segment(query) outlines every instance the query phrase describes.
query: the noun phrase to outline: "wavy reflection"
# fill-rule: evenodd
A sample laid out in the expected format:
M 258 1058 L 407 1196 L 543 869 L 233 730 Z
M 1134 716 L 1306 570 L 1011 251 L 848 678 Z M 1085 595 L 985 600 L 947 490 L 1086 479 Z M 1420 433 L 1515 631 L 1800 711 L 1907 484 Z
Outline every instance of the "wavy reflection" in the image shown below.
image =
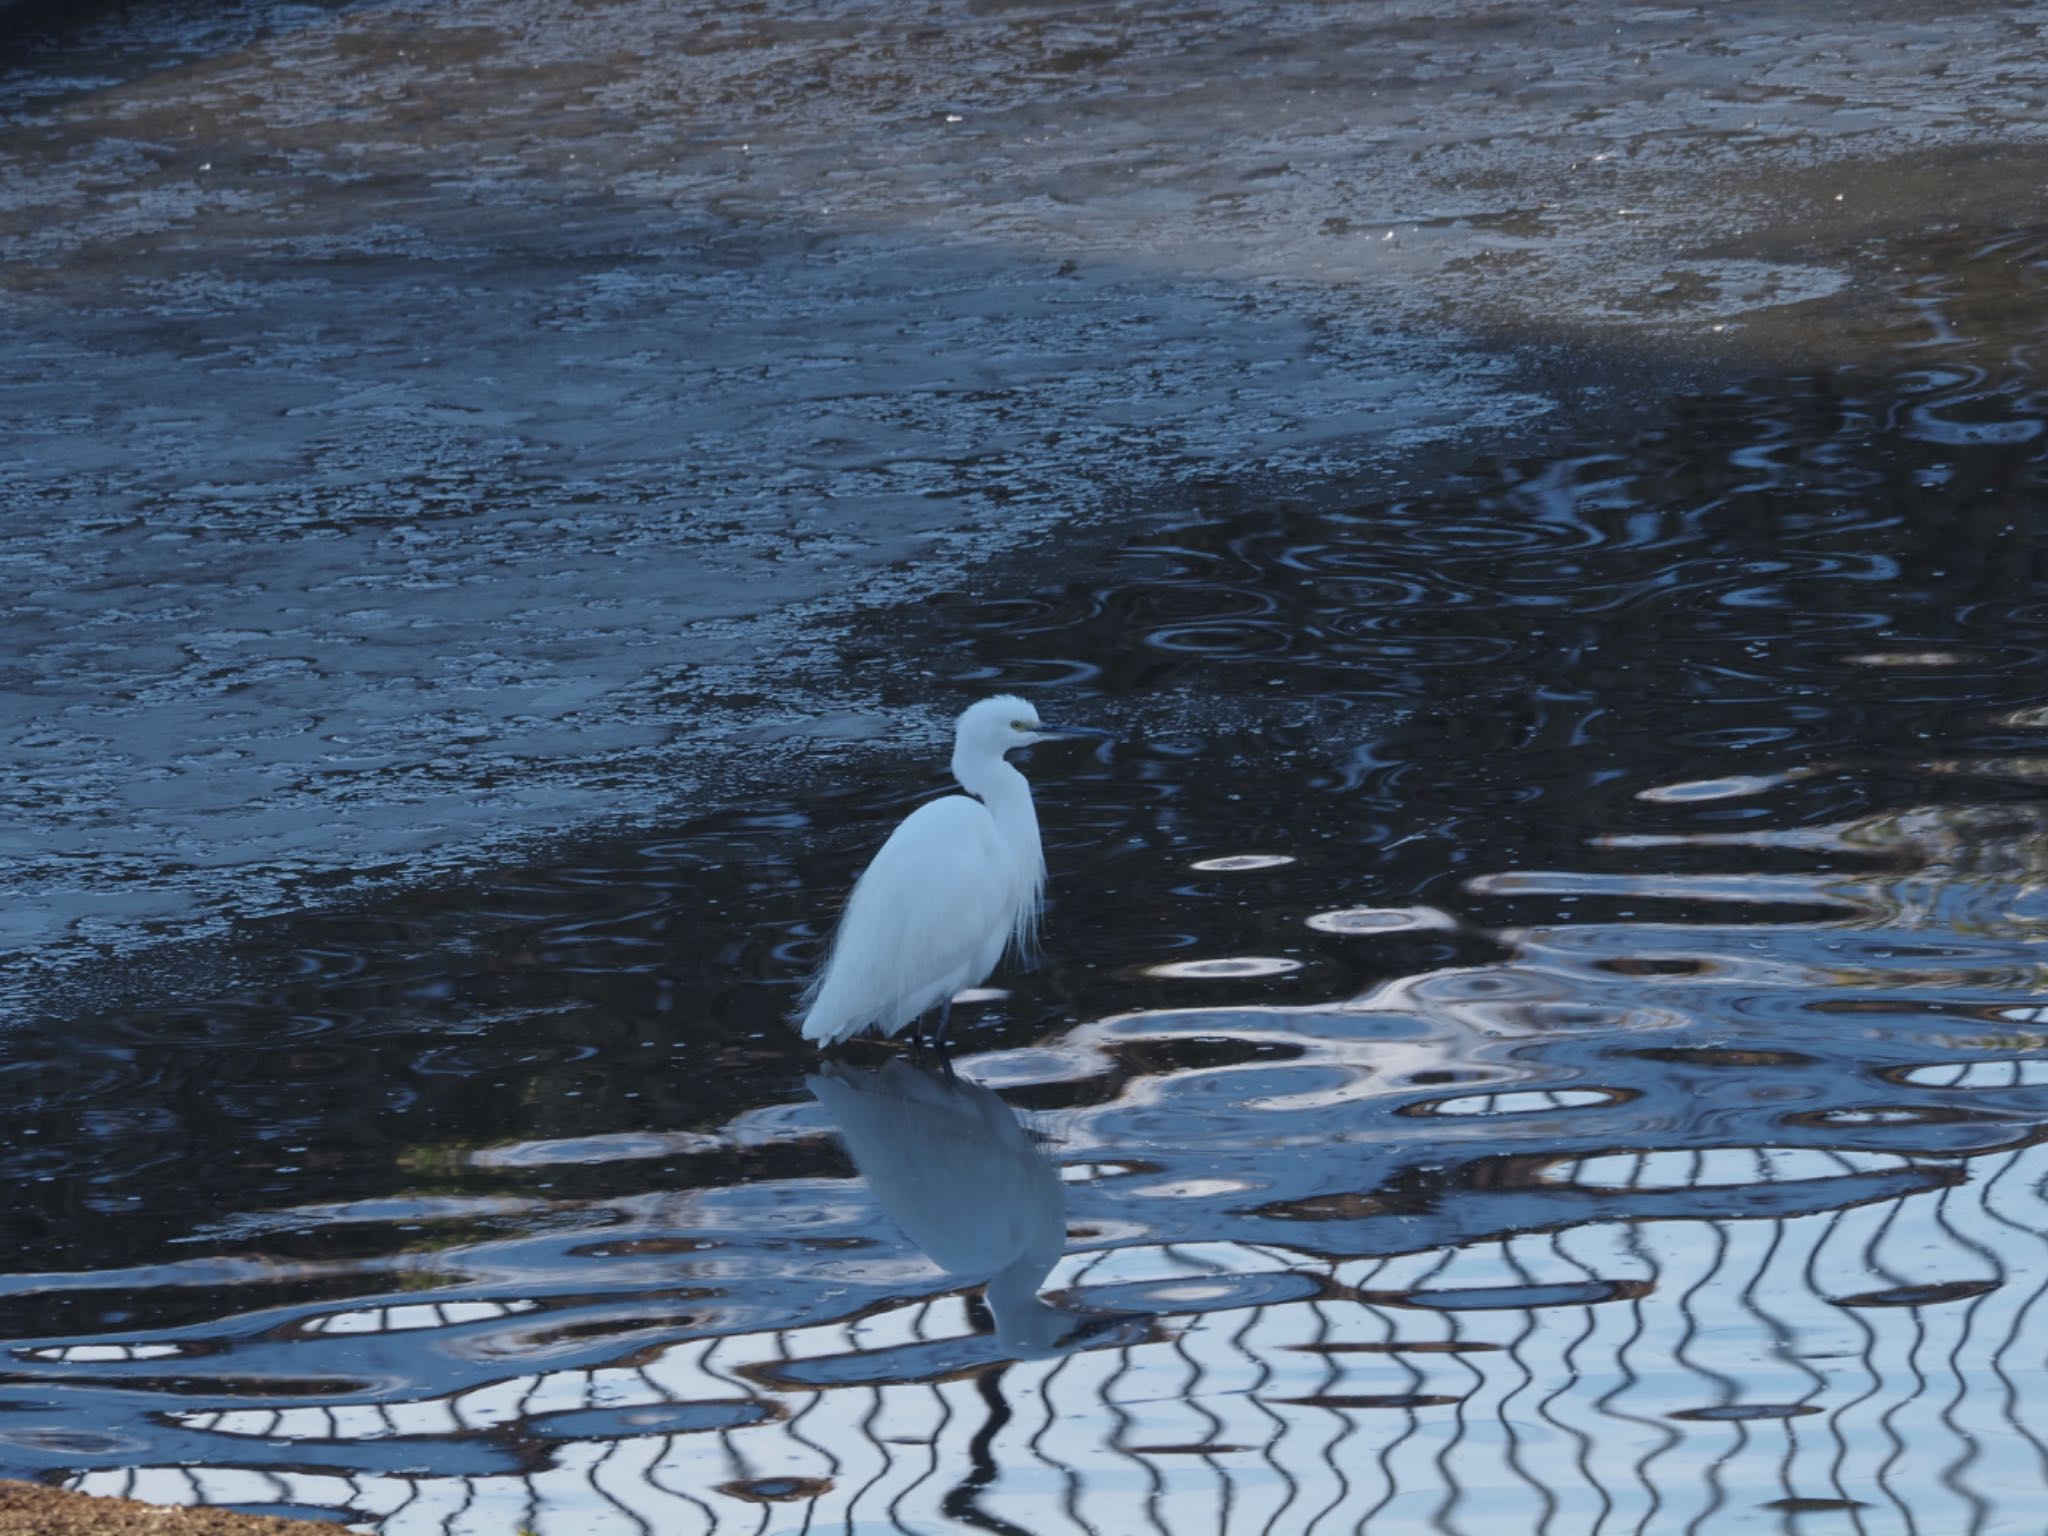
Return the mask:
M 16 1352 L 10 1393 L 34 1380 L 160 1404 L 157 1446 L 186 1462 L 134 1466 L 135 1446 L 95 1445 L 87 1418 L 3 1431 L 58 1458 L 105 1457 L 81 1486 L 158 1498 L 328 1508 L 400 1536 L 513 1529 L 538 1509 L 590 1532 L 754 1530 L 764 1503 L 815 1529 L 964 1524 L 1052 1532 L 1209 1528 L 1270 1536 L 1376 1525 L 1485 1529 L 1538 1514 L 1554 1530 L 1711 1531 L 1742 1507 L 1811 1512 L 1871 1505 L 1921 1529 L 1992 1530 L 2048 1459 L 2048 1409 L 2026 1384 L 2048 1345 L 2048 1143 L 1938 1160 L 1765 1147 L 1580 1158 L 1589 1206 L 1555 1227 L 1496 1209 L 1473 1154 L 1402 1221 L 1399 1172 L 1367 1190 L 1391 1220 L 1381 1252 L 1344 1256 L 1355 1212 L 1308 1219 L 1293 1245 L 1231 1240 L 1213 1216 L 1201 1238 L 1129 1238 L 1063 1252 L 1063 1192 L 1143 1209 L 1155 1202 L 1126 1177 L 1075 1182 L 993 1091 L 896 1064 L 874 1075 L 837 1067 L 812 1087 L 861 1169 L 861 1184 L 791 1180 L 755 1187 L 742 1222 L 699 1205 L 592 1206 L 563 1238 L 549 1291 L 309 1304 L 181 1354 L 175 1332 L 96 1347 L 47 1340 Z M 868 1199 L 946 1274 L 892 1260 L 867 1221 L 865 1243 L 809 1247 L 833 1285 L 814 1313 L 702 1336 L 660 1298 L 785 1274 L 790 1214 Z M 442 1397 L 408 1397 L 397 1381 L 419 1351 L 471 1363 L 469 1383 Z M 1551 1146 L 1577 1115 L 1628 1114 L 1629 1106 L 1583 1105 L 1555 1118 L 1504 1112 L 1495 1133 Z M 1161 1326 L 1075 1330 L 1079 1307 L 1143 1307 Z M 1159 1078 L 1065 1118 L 1088 1126 L 1143 1105 Z M 1916 1193 L 1864 1187 L 1903 1160 L 1939 1169 Z M 1409 1118 L 1384 1110 L 1405 1136 L 1462 1135 L 1466 1116 Z M 989 1281 L 995 1336 L 980 1331 L 961 1280 Z M 1639 1203 L 1688 1192 L 1701 1208 L 1645 1220 Z M 1572 1163 L 1536 1157 L 1545 1177 L 1515 1200 L 1540 1200 Z M 670 1255 L 662 1274 L 635 1274 L 646 1251 Z M 486 1244 L 464 1261 L 483 1269 L 503 1263 Z M 1799 1210 L 1770 1199 L 1777 1188 L 1802 1191 Z M 785 1134 L 815 1141 L 818 1118 Z M 1310 1159 L 1276 1146 L 1275 1166 Z
M 959 1279 L 982 1282 L 997 1337 L 1008 1351 L 1025 1356 L 1043 1355 L 1074 1344 L 1109 1321 L 1052 1306 L 1039 1299 L 1039 1286 L 1065 1251 L 1066 1207 L 1060 1175 L 1036 1139 L 999 1095 L 975 1083 L 894 1060 L 873 1074 L 832 1062 L 805 1085 L 829 1115 L 853 1163 L 885 1214 L 944 1271 Z

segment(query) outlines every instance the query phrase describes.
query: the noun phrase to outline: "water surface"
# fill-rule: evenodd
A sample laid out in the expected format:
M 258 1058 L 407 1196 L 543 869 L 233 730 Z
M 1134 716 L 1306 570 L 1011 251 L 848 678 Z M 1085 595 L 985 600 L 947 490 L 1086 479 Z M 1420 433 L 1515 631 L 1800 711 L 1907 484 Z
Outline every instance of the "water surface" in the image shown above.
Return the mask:
M 1933 243 L 1901 283 L 1887 362 L 1682 399 L 1641 435 L 1470 472 L 1421 493 L 1200 484 L 1089 580 L 1031 589 L 1004 575 L 895 619 L 899 703 L 927 708 L 1010 687 L 1116 738 L 1032 752 L 1053 881 L 1045 966 L 955 1015 L 963 1088 L 887 1079 L 955 1136 L 947 1175 L 1038 1202 L 988 1297 L 969 1268 L 1000 1240 L 920 1215 L 891 1173 L 920 1143 L 873 1131 L 879 1048 L 825 1074 L 783 1022 L 839 892 L 893 820 L 940 783 L 935 765 L 880 744 L 833 782 L 768 782 L 736 809 L 396 903 L 279 921 L 245 936 L 268 981 L 195 1005 L 105 1013 L 9 1046 L 0 1139 L 11 1184 L 0 1471 L 152 1498 L 322 1512 L 386 1532 L 990 1529 L 1050 1531 L 2031 1531 L 2048 1454 L 2043 1393 L 2048 1085 L 2041 562 L 2043 242 Z
M 940 25 L 866 3 L 505 0 L 152 0 L 128 5 L 8 5 L 0 25 L 0 572 L 10 623 L 1 681 L 0 1022 L 231 985 L 237 922 L 471 876 L 631 826 L 651 837 L 904 711 L 907 727 L 933 729 L 949 700 L 907 695 L 875 626 L 1004 554 L 1036 546 L 1016 596 L 1082 568 L 1133 508 L 1182 503 L 1187 481 L 1316 482 L 1319 502 L 1373 501 L 1483 448 L 1603 416 L 1633 425 L 1685 381 L 1889 356 L 1887 298 L 1922 231 L 2006 226 L 2048 180 L 2038 6 L 1834 5 L 1574 6 L 1129 3 L 1099 14 L 1046 0 L 948 8 Z

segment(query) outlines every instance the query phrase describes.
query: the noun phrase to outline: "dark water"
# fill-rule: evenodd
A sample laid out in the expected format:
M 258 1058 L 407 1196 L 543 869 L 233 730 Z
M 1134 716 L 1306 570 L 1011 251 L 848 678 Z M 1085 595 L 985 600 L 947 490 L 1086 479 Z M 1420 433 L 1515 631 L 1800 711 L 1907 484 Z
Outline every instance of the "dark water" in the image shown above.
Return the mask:
M 890 823 L 938 781 L 882 749 L 849 780 L 764 787 L 748 806 L 645 840 L 373 912 L 294 920 L 248 936 L 277 979 L 205 1006 L 101 1016 L 7 1042 L 0 1135 L 11 1185 L 0 1471 L 158 1498 L 322 1511 L 392 1532 L 882 1531 L 2036 1531 L 2048 1461 L 2048 1201 L 2048 1007 L 2040 941 L 2048 913 L 2048 620 L 2041 536 L 2045 239 L 1931 250 L 1900 292 L 1890 365 L 1680 400 L 1640 438 L 1471 473 L 1401 499 L 1197 485 L 1089 582 L 1046 591 L 990 586 L 898 618 L 905 704 L 1014 688 L 1117 739 L 1034 752 L 1053 885 L 1045 967 L 955 1020 L 967 1087 L 914 1078 L 867 1050 L 826 1076 L 782 1022 L 833 902 Z M 1006 1241 L 1016 1256 L 986 1300 L 965 1270 Z

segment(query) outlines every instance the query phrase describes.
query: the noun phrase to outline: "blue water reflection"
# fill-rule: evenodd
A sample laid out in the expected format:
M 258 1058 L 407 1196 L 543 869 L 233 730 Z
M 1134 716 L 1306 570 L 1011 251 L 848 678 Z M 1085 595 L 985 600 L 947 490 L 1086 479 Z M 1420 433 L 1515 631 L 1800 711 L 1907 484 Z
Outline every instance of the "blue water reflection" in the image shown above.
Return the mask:
M 1117 1320 L 1057 1308 L 1039 1299 L 1039 1287 L 1063 1254 L 1066 1242 L 1065 1203 L 1059 1171 L 1012 1109 L 991 1090 L 951 1074 L 924 1071 L 897 1060 L 870 1075 L 832 1063 L 805 1084 L 828 1114 L 869 1191 L 890 1219 L 949 1276 L 984 1282 L 996 1342 L 1004 1353 L 1030 1357 L 1072 1347 Z

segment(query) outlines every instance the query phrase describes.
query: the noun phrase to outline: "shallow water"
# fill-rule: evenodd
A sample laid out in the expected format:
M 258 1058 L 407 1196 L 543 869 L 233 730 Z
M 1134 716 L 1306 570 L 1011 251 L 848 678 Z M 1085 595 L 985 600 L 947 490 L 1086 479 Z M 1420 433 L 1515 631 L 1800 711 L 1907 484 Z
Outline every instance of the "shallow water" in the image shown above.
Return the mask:
M 1208 486 L 1084 583 L 951 597 L 899 619 L 886 644 L 923 657 L 955 698 L 1013 687 L 1116 738 L 1032 753 L 1053 883 L 1045 966 L 955 1016 L 964 1088 L 877 1069 L 878 1048 L 825 1075 L 782 1022 L 835 898 L 892 820 L 939 782 L 881 747 L 838 784 L 764 789 L 744 808 L 361 914 L 285 919 L 247 938 L 275 979 L 200 1006 L 103 1014 L 15 1052 L 0 1071 L 13 1249 L 1 1286 L 0 1471 L 149 1497 L 329 1512 L 386 1532 L 990 1529 L 1049 1531 L 2033 1531 L 2048 1465 L 2048 1317 L 2048 998 L 2039 939 L 2048 918 L 2040 354 L 2048 241 L 2028 235 L 1919 253 L 1884 365 L 1682 399 L 1654 430 L 1392 500 Z M 971 1266 L 1014 1241 L 1008 1292 L 985 1300 Z M 899 1170 L 942 1143 L 922 1206 Z M 998 1240 L 977 1204 L 1041 1212 Z

